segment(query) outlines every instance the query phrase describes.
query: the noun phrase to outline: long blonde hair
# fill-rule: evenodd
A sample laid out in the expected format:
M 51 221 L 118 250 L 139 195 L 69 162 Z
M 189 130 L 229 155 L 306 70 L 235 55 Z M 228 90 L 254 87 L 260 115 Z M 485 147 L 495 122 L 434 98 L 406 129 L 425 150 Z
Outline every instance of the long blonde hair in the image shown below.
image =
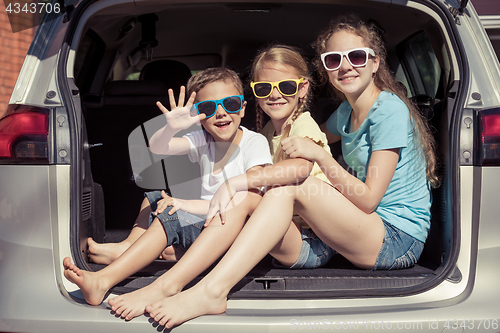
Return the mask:
M 390 70 L 386 60 L 387 54 L 383 41 L 375 26 L 371 27 L 369 26 L 355 15 L 350 15 L 346 16 L 342 16 L 331 22 L 327 29 L 320 34 L 313 45 L 318 53 L 315 62 L 320 79 L 324 84 L 328 79 L 328 73 L 324 67 L 319 56 L 326 51 L 326 44 L 333 34 L 340 31 L 347 31 L 362 37 L 367 46 L 373 50 L 376 56 L 380 58 L 379 68 L 373 77 L 375 85 L 382 91 L 385 90 L 397 95 L 407 106 L 409 110 L 412 124 L 422 147 L 422 151 L 426 162 L 426 172 L 427 178 L 433 187 L 439 187 L 439 180 L 436 173 L 437 163 L 437 159 L 435 155 L 435 141 L 430 131 L 429 125 L 423 117 L 414 103 L 406 97 L 406 92 L 399 82 L 398 83 Z M 333 87 L 336 94 L 340 99 L 345 100 L 346 98 L 342 92 Z
M 311 89 L 312 80 L 309 74 L 309 70 L 306 62 L 298 49 L 290 46 L 275 44 L 267 47 L 259 51 L 253 62 L 250 78 L 254 81 L 256 81 L 257 74 L 262 67 L 264 63 L 273 63 L 283 65 L 294 69 L 299 77 L 307 79 L 309 82 L 309 88 L 308 92 L 303 98 L 299 99 L 298 107 L 294 111 L 290 119 L 282 132 L 281 139 L 282 140 L 288 137 L 293 123 L 307 108 L 309 100 L 309 92 Z M 256 102 L 256 123 L 257 131 L 261 132 L 263 127 L 263 111 Z M 288 158 L 282 149 L 277 149 L 273 159 L 275 163 Z

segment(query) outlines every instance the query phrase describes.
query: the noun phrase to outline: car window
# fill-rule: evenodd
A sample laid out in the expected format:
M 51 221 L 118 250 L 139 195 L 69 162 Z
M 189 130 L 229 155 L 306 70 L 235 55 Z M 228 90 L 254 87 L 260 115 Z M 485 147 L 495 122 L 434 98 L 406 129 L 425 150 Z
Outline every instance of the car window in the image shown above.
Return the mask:
M 139 80 L 140 74 L 140 72 L 135 72 L 130 74 L 129 74 L 126 79 L 127 80 Z
M 82 93 L 88 93 L 91 85 L 98 68 L 98 66 L 104 54 L 105 45 L 101 38 L 96 33 L 91 30 L 89 30 L 83 38 L 80 44 L 75 58 L 74 73 L 77 85 L 79 86 Z
M 500 60 L 500 2 L 496 1 L 487 2 L 486 0 L 476 0 L 474 6 L 478 13 L 482 24 L 485 29 L 493 47 L 498 59 Z
M 486 31 L 488 35 L 496 54 L 498 59 L 500 60 L 500 28 L 494 28 L 490 29 L 486 29 Z
M 407 85 L 409 97 L 420 95 L 425 95 L 435 99 L 439 86 L 441 74 L 441 69 L 437 58 L 435 54 L 430 41 L 427 37 L 424 32 L 420 32 L 400 44 L 397 49 L 402 68 L 405 74 L 405 80 L 400 80 L 403 84 Z

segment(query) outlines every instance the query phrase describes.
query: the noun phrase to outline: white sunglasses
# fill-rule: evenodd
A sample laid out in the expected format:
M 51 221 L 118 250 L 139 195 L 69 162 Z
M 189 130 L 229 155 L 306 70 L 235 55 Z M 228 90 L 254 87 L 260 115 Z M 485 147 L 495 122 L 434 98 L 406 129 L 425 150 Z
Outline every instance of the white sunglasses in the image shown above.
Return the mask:
M 357 48 L 353 49 L 343 52 L 336 51 L 328 52 L 321 54 L 321 59 L 326 70 L 332 71 L 340 68 L 344 55 L 353 67 L 361 67 L 366 65 L 368 60 L 368 55 L 376 56 L 375 55 L 374 51 L 370 48 L 363 47 L 365 48 Z

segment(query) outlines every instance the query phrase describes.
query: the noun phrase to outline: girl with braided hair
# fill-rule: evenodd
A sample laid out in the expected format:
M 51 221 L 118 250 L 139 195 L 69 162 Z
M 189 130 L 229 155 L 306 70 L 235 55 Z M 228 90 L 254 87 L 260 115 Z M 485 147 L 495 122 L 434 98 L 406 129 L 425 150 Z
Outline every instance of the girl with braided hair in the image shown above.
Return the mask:
M 307 137 L 319 143 L 329 152 L 326 136 L 319 128 L 308 110 L 308 104 L 310 97 L 308 92 L 312 83 L 312 79 L 309 74 L 307 64 L 297 49 L 284 45 L 273 45 L 259 52 L 253 63 L 251 76 L 253 80 L 250 84 L 257 101 L 256 115 L 257 131 L 262 133 L 269 141 L 274 164 L 289 158 L 282 149 L 278 149 L 282 140 L 294 135 L 302 137 Z M 311 174 L 328 182 L 326 177 L 316 163 Z M 263 113 L 267 114 L 271 120 L 263 127 Z M 283 100 L 296 99 L 297 103 L 290 103 L 283 105 Z M 275 77 L 282 80 L 274 82 L 268 82 Z M 303 91 L 298 91 L 297 95 L 292 95 L 298 89 Z
M 257 100 L 256 117 L 257 131 L 262 133 L 268 139 L 274 164 L 289 158 L 281 148 L 281 141 L 292 136 L 308 138 L 319 144 L 330 154 L 330 150 L 326 137 L 308 111 L 309 93 L 299 96 L 296 107 L 288 105 L 281 107 L 275 107 L 281 103 L 280 99 L 287 99 L 294 96 L 288 96 L 287 88 L 293 93 L 297 78 L 305 82 L 312 83 L 307 64 L 297 49 L 284 45 L 273 45 L 259 52 L 253 63 L 251 75 L 253 79 L 251 86 Z M 333 251 L 325 245 L 311 233 L 307 224 L 299 215 L 294 214 L 292 220 L 296 225 L 291 228 L 300 227 L 304 245 L 308 245 L 312 239 L 320 244 L 321 250 L 324 254 L 314 267 L 323 266 L 333 255 Z M 328 183 L 331 183 L 315 162 L 310 174 Z M 264 81 L 278 79 L 276 90 L 270 91 L 271 83 Z M 262 123 L 263 112 L 270 116 L 270 120 L 264 127 Z M 299 268 L 304 265 L 294 262 L 293 268 Z M 276 259 L 272 262 L 277 264 Z M 296 78 L 291 80 L 285 78 Z

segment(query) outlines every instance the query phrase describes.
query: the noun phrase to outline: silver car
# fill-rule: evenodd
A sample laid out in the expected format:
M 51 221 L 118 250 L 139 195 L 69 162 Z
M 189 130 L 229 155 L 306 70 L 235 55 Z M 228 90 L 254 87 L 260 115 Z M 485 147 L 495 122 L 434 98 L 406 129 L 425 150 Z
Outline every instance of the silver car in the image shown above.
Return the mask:
M 100 306 L 87 305 L 77 287 L 63 277 L 62 259 L 68 255 L 82 269 L 96 271 L 104 266 L 92 263 L 87 256 L 87 237 L 106 243 L 121 240 L 134 223 L 145 190 L 167 189 L 175 193 L 194 177 L 187 169 L 177 175 L 167 160 L 151 158 L 144 150 L 151 120 L 161 114 L 154 102 L 167 100 L 166 88 L 178 89 L 194 73 L 207 67 L 224 66 L 234 69 L 245 81 L 255 50 L 274 41 L 299 46 L 310 60 L 315 56 L 310 44 L 335 15 L 353 12 L 377 26 L 385 39 L 391 68 L 429 122 L 437 139 L 442 185 L 433 192 L 431 231 L 419 263 L 412 268 L 395 271 L 368 271 L 357 269 L 339 256 L 320 269 L 294 271 L 272 267 L 267 256 L 230 292 L 226 313 L 198 317 L 172 329 L 176 332 L 285 332 L 297 330 L 440 332 L 500 332 L 500 263 L 500 205 L 497 198 L 500 181 L 500 65 L 487 34 L 470 0 L 386 0 L 202 1 L 178 0 L 71 0 L 47 12 L 37 30 L 14 89 L 6 114 L 0 121 L 0 332 L 153 332 L 165 329 L 144 315 L 127 322 L 116 317 L 105 300 Z M 110 290 L 110 297 L 148 285 L 175 263 L 159 259 Z M 314 117 L 321 124 L 337 106 L 326 87 L 317 86 L 314 92 Z M 253 128 L 251 91 L 245 94 L 249 104 L 243 126 Z M 338 156 L 339 146 L 330 147 Z

